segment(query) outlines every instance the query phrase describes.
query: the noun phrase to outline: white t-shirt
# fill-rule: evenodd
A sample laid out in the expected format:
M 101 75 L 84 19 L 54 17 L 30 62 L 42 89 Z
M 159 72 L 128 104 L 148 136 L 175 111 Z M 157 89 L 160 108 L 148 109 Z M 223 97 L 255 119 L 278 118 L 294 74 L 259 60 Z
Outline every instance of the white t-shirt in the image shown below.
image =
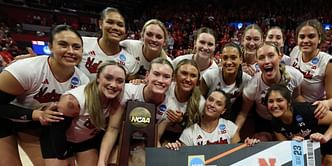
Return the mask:
M 128 100 L 133 100 L 142 102 L 146 102 L 145 101 L 143 93 L 143 90 L 146 85 L 144 84 L 135 85 L 130 83 L 126 83 L 125 86 L 123 96 L 121 102 L 122 106 L 126 104 Z M 162 119 L 161 118 L 161 117 L 167 109 L 168 107 L 168 99 L 169 91 L 167 91 L 165 95 L 167 95 L 166 96 L 163 102 L 157 106 L 156 107 L 157 111 L 156 114 L 156 120 Z
M 71 124 L 69 128 L 68 128 L 66 132 L 67 140 L 74 143 L 79 143 L 87 140 L 92 138 L 97 135 L 99 130 L 94 126 L 92 124 L 90 121 L 90 116 L 88 112 L 85 108 L 85 99 L 84 90 L 86 86 L 87 85 L 83 85 L 81 86 L 76 88 L 72 90 L 66 92 L 65 94 L 70 94 L 75 97 L 78 102 L 80 107 L 80 111 L 78 116 L 73 119 Z M 107 108 L 103 109 L 103 113 L 105 118 L 109 117 L 109 110 L 110 106 Z
M 225 93 L 230 94 L 231 98 L 230 98 L 232 103 L 234 102 L 237 97 L 241 94 L 245 85 L 247 85 L 247 84 L 251 78 L 251 76 L 244 72 L 242 74 L 242 82 L 240 86 L 238 87 L 235 86 L 235 83 L 228 85 L 224 82 L 222 74 L 222 69 L 220 68 L 217 69 L 211 69 L 205 73 L 204 74 L 202 78 L 205 82 L 209 90 L 208 93 L 209 94 L 216 90 L 223 90 Z
M 326 95 L 324 83 L 325 75 L 326 68 L 329 62 L 332 58 L 332 56 L 324 52 L 319 52 L 317 56 L 314 57 L 311 61 L 307 62 L 303 62 L 302 55 L 302 54 L 298 47 L 295 47 L 292 51 L 290 55 L 291 57 L 291 65 L 300 71 L 304 77 L 304 79 L 301 85 L 301 90 L 302 95 L 308 103 L 309 102 L 313 102 L 317 100 L 325 99 Z
M 237 126 L 232 122 L 231 121 L 220 118 L 217 126 L 213 132 L 209 133 L 205 131 L 196 123 L 192 126 L 189 127 L 184 130 L 179 139 L 183 143 L 187 146 L 194 146 L 212 144 L 230 144 L 232 139 L 236 132 L 237 128 Z
M 79 65 L 79 67 L 85 74 L 89 76 L 90 80 L 92 80 L 96 78 L 96 74 L 98 66 L 98 65 L 107 60 L 113 60 L 118 62 L 124 65 L 126 69 L 127 74 L 132 75 L 133 75 L 137 73 L 139 69 L 139 63 L 135 58 L 135 57 L 122 48 L 120 52 L 114 55 L 110 56 L 104 53 L 104 52 L 100 47 L 98 43 L 98 38 L 94 37 L 83 37 L 83 55 L 82 60 Z
M 178 58 L 173 59 L 173 65 L 174 69 L 175 69 L 177 65 L 181 60 L 186 59 L 193 60 L 193 58 L 194 54 L 185 54 L 187 55 L 183 55 L 176 57 Z M 202 79 L 203 74 L 209 70 L 212 69 L 218 69 L 218 65 L 216 64 L 214 60 L 212 60 L 212 62 L 210 66 L 206 69 L 202 71 L 200 71 L 200 76 Z
M 120 42 L 120 45 L 129 53 L 134 56 L 137 61 L 138 61 L 139 65 L 139 69 L 137 73 L 142 76 L 144 77 L 146 73 L 146 71 L 148 71 L 150 66 L 150 62 L 144 57 L 143 52 L 143 41 L 139 40 L 132 40 L 128 39 Z M 172 60 L 167 56 L 167 60 L 172 64 Z
M 287 65 L 291 65 L 291 58 L 288 56 L 284 54 L 280 62 L 281 63 Z
M 249 99 L 253 101 L 256 101 L 256 110 L 259 115 L 263 118 L 269 120 L 272 118 L 271 114 L 267 111 L 267 107 L 265 106 L 263 102 L 269 87 L 270 86 L 266 85 L 262 79 L 262 72 L 258 72 L 254 76 L 244 88 L 243 91 L 243 95 Z M 299 87 L 303 79 L 303 77 L 299 71 L 294 68 L 290 66 L 285 65 L 285 70 L 290 78 L 291 78 L 287 85 L 287 88 L 292 92 L 297 87 Z
M 68 90 L 72 89 L 84 84 L 87 84 L 89 81 L 88 77 L 81 71 L 75 67 L 75 71 L 71 77 L 67 81 L 63 82 L 59 82 L 54 76 L 50 68 L 48 61 L 49 56 L 36 56 L 38 57 L 28 58 L 16 61 L 4 69 L 5 70 L 12 74 L 25 90 L 24 94 L 16 97 L 12 104 L 26 108 L 31 109 L 35 109 L 45 104 L 59 101 L 61 95 Z

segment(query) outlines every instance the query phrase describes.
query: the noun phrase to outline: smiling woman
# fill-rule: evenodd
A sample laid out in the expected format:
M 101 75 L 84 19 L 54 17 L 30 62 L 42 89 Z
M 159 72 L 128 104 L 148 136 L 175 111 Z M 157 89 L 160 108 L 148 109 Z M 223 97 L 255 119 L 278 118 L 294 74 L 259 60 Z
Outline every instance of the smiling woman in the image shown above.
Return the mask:
M 21 165 L 21 163 L 17 149 L 16 139 L 19 138 L 22 149 L 28 154 L 34 165 L 44 165 L 41 155 L 40 142 L 48 144 L 47 139 L 39 138 L 41 126 L 39 122 L 34 122 L 31 120 L 39 121 L 43 124 L 60 121 L 64 118 L 58 116 L 63 115 L 56 111 L 57 107 L 54 103 L 58 101 L 61 95 L 67 90 L 75 88 L 80 85 L 88 83 L 88 79 L 76 66 L 80 61 L 82 57 L 82 40 L 80 34 L 67 25 L 57 25 L 51 30 L 49 38 L 50 48 L 52 52 L 52 56 L 41 56 L 19 60 L 5 68 L 0 75 L 0 113 L 1 119 L 0 148 L 0 155 L 4 157 L 0 162 L 0 165 Z M 13 100 L 12 104 L 9 103 Z
M 89 37 L 83 37 L 84 47 L 83 51 L 84 51 L 82 60 L 78 67 L 91 79 L 95 79 L 98 65 L 103 62 L 107 60 L 113 60 L 119 62 L 125 66 L 128 76 L 135 75 L 138 71 L 139 67 L 138 63 L 132 53 L 127 52 L 124 48 L 119 45 L 120 41 L 126 37 L 126 25 L 125 18 L 118 9 L 111 7 L 107 7 L 101 12 L 99 22 L 99 27 L 101 31 L 101 38 Z
M 242 91 L 244 87 L 249 81 L 252 78 L 248 74 L 242 71 L 241 65 L 243 58 L 243 54 L 241 48 L 237 44 L 233 43 L 228 43 L 223 47 L 221 55 L 222 63 L 218 69 L 214 69 L 210 70 L 203 74 L 200 85 L 200 88 L 203 95 L 206 96 L 215 90 L 224 90 L 230 97 L 233 104 L 236 98 L 242 95 Z M 217 78 L 216 80 L 216 76 L 218 76 Z
M 139 66 L 139 70 L 136 76 L 138 76 L 135 78 L 143 79 L 146 73 L 149 69 L 150 64 L 155 58 L 162 57 L 170 61 L 171 63 L 171 60 L 167 55 L 163 48 L 166 44 L 166 40 L 168 37 L 168 32 L 164 24 L 159 20 L 155 19 L 151 19 L 151 20 L 146 21 L 142 29 L 141 34 L 141 40 L 125 40 L 120 43 L 120 45 L 124 47 L 128 52 L 134 56 L 137 61 L 138 59 Z
M 193 49 L 194 54 L 181 55 L 173 60 L 173 65 L 176 66 L 181 60 L 186 59 L 192 59 L 197 64 L 200 71 L 201 78 L 202 76 L 209 69 L 218 69 L 218 67 L 213 58 L 214 53 L 215 49 L 216 36 L 215 32 L 211 29 L 206 27 L 203 27 L 198 30 L 197 31 L 194 37 L 194 51 Z
M 267 125 L 260 125 L 263 124 L 269 124 L 268 121 L 273 117 L 266 110 L 266 106 L 263 101 L 264 96 L 265 97 L 267 89 L 273 84 L 280 83 L 286 85 L 293 94 L 294 92 L 294 97 L 300 98 L 300 92 L 298 87 L 301 85 L 303 78 L 299 71 L 290 66 L 280 64 L 280 60 L 282 55 L 278 48 L 274 43 L 266 42 L 257 48 L 257 62 L 260 68 L 261 72 L 256 74 L 243 89 L 243 99 L 242 108 L 236 120 L 237 124 L 240 130 L 246 118 L 254 103 L 256 103 L 256 109 L 258 116 L 255 117 L 255 127 L 256 133 L 265 132 L 271 132 L 271 128 Z M 261 140 L 267 140 L 270 138 L 261 138 Z
M 107 132 L 113 128 L 119 128 L 123 112 L 119 104 L 119 95 L 123 89 L 126 75 L 124 67 L 115 61 L 106 61 L 99 65 L 97 72 L 97 78 L 89 83 L 67 92 L 61 96 L 58 106 L 58 111 L 64 114 L 64 121 L 57 123 L 53 123 L 49 128 L 49 139 L 51 140 L 51 144 L 42 144 L 42 150 L 45 158 L 51 161 L 47 164 L 67 165 L 68 161 L 62 159 L 66 159 L 74 155 L 79 166 L 83 163 L 87 165 L 97 165 L 98 157 L 98 151 L 104 134 L 101 130 L 105 130 L 107 125 L 106 120 L 109 116 L 109 126 L 106 131 Z M 114 130 L 109 133 L 116 138 L 118 134 L 118 130 Z M 61 159 L 63 160 L 57 160 L 56 158 Z M 110 148 L 113 146 L 111 143 Z
M 332 165 L 332 152 L 331 148 L 332 142 L 331 140 L 332 136 L 332 112 L 328 111 L 324 117 L 320 119 L 315 118 L 315 107 L 309 103 L 300 103 L 292 101 L 292 94 L 285 85 L 275 84 L 270 87 L 267 92 L 266 96 L 264 100 L 267 105 L 268 111 L 272 114 L 273 118 L 270 122 L 275 135 L 276 135 L 277 139 L 281 141 L 289 139 L 297 140 L 310 139 L 321 143 L 321 152 L 323 156 L 324 161 L 324 165 Z

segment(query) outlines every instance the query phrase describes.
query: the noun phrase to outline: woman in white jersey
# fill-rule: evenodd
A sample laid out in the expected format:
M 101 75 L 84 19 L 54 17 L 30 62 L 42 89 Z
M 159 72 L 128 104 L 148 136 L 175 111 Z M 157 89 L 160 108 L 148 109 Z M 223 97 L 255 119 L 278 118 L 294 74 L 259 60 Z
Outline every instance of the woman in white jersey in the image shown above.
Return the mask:
M 232 103 L 242 92 L 243 86 L 248 83 L 251 78 L 251 76 L 244 72 L 242 70 L 241 64 L 243 59 L 243 55 L 240 46 L 234 43 L 226 43 L 222 50 L 221 62 L 221 66 L 217 69 L 212 69 L 206 72 L 202 77 L 200 85 L 200 89 L 203 95 L 206 96 L 212 92 L 216 90 L 221 90 L 225 91 L 229 96 Z
M 156 19 L 152 19 L 145 22 L 145 23 L 142 29 L 141 34 L 141 40 L 132 40 L 128 39 L 121 42 L 120 45 L 125 48 L 125 50 L 135 57 L 139 64 L 139 70 L 136 76 L 137 79 L 144 79 L 144 77 L 146 73 L 149 69 L 150 64 L 153 59 L 160 57 L 162 57 L 171 61 L 171 60 L 167 55 L 163 48 L 164 47 L 166 46 L 168 36 L 168 32 L 164 24 L 160 21 Z
M 275 42 L 275 43 L 279 49 L 282 53 L 284 55 L 282 55 L 280 63 L 287 65 L 290 65 L 290 57 L 284 54 L 284 36 L 283 32 L 281 28 L 277 26 L 274 26 L 268 29 L 265 40 L 267 42 Z
M 243 45 L 244 50 L 244 54 L 242 66 L 243 67 L 243 71 L 252 76 L 254 76 L 254 74 L 260 71 L 259 66 L 258 67 L 256 56 L 258 47 L 262 44 L 263 40 L 263 32 L 260 27 L 256 24 L 250 24 L 245 28 L 241 42 L 242 47 Z
M 198 122 L 189 127 L 184 130 L 179 139 L 180 140 L 173 143 L 167 143 L 166 147 L 174 150 L 178 150 L 182 145 L 189 146 L 195 146 L 213 144 L 226 144 L 237 143 L 241 140 L 239 134 L 237 130 L 237 126 L 232 122 L 221 117 L 228 110 L 230 102 L 226 96 L 225 92 L 216 90 L 212 92 L 207 98 L 202 115 L 200 117 Z M 247 138 L 245 142 L 251 145 L 260 141 L 253 139 L 249 139 Z
M 104 61 L 109 60 L 115 60 L 122 64 L 126 66 L 127 74 L 128 72 L 129 77 L 136 74 L 138 72 L 139 66 L 138 62 L 132 54 L 127 52 L 124 48 L 119 45 L 120 41 L 126 37 L 126 25 L 125 18 L 118 9 L 111 7 L 107 7 L 101 12 L 99 22 L 99 27 L 101 31 L 101 37 L 98 38 L 94 37 L 83 37 L 84 46 L 83 51 L 84 51 L 82 60 L 78 67 L 89 76 L 90 80 L 95 79 L 96 74 L 98 65 Z
M 296 37 L 298 46 L 293 49 L 290 55 L 291 59 L 291 65 L 297 69 L 303 74 L 304 78 L 303 82 L 301 85 L 301 93 L 304 98 L 304 101 L 312 103 L 313 102 L 318 102 L 324 105 L 324 108 L 320 108 L 322 109 L 327 108 L 332 109 L 332 62 L 332 56 L 326 53 L 319 50 L 319 45 L 324 39 L 324 32 L 321 23 L 315 19 L 305 21 L 297 27 L 296 32 Z
M 254 76 L 244 88 L 243 93 L 243 98 L 242 109 L 237 117 L 236 122 L 240 130 L 242 127 L 252 106 L 256 103 L 256 111 L 258 115 L 256 115 L 255 124 L 255 132 L 261 132 L 265 131 L 270 132 L 270 129 L 268 121 L 272 118 L 271 114 L 268 112 L 263 100 L 265 96 L 267 90 L 272 84 L 281 83 L 288 87 L 293 94 L 294 90 L 294 96 L 300 98 L 300 92 L 299 87 L 303 79 L 303 77 L 299 71 L 290 66 L 280 64 L 280 60 L 282 55 L 277 46 L 273 43 L 265 43 L 257 48 L 257 62 L 259 65 L 261 72 L 254 75 Z M 272 138 L 263 138 L 260 140 L 268 140 Z
M 248 83 L 251 78 L 251 76 L 246 73 L 242 71 L 242 67 L 241 64 L 243 59 L 243 55 L 240 46 L 234 43 L 226 43 L 222 50 L 221 57 L 221 64 L 218 69 L 212 69 L 203 74 L 200 84 L 200 90 L 204 96 L 208 96 L 212 92 L 216 90 L 222 90 L 226 92 L 231 101 L 232 106 L 232 111 L 230 111 L 231 115 L 230 120 L 235 120 L 236 116 L 240 109 L 242 101 L 242 93 L 244 86 Z
M 165 142 L 173 142 L 178 139 L 183 130 L 185 126 L 190 126 L 195 123 L 198 119 L 202 111 L 205 100 L 201 94 L 199 89 L 197 85 L 200 77 L 200 73 L 197 64 L 193 60 L 185 59 L 178 63 L 175 69 L 175 82 L 172 83 L 169 89 L 168 104 L 167 111 L 163 115 L 161 119 L 158 123 L 158 139 L 161 144 Z
M 104 134 L 103 129 L 114 141 L 117 138 L 122 120 L 123 110 L 120 109 L 120 96 L 125 84 L 126 75 L 124 67 L 120 64 L 114 61 L 105 61 L 100 64 L 97 70 L 97 75 L 96 79 L 87 84 L 66 92 L 60 99 L 58 106 L 58 111 L 63 113 L 65 120 L 57 123 L 53 123 L 50 128 L 50 138 L 53 144 L 42 147 L 43 152 L 48 154 L 43 156 L 47 158 L 54 158 L 65 159 L 74 155 L 78 165 L 97 165 L 99 148 Z M 52 165 L 68 165 L 68 160 L 56 160 L 58 161 L 51 164 Z M 107 130 L 107 118 L 109 122 Z M 55 149 L 53 151 L 49 150 L 53 148 Z
M 75 67 L 81 61 L 83 50 L 81 35 L 67 25 L 59 25 L 52 29 L 49 38 L 50 48 L 52 52 L 52 56 L 41 56 L 20 60 L 8 66 L 0 75 L 0 94 L 1 98 L 0 113 L 1 118 L 0 123 L 6 123 L 0 125 L 1 129 L 0 147 L 0 154 L 2 158 L 0 161 L 0 165 L 22 165 L 18 154 L 17 141 L 19 141 L 21 145 L 32 161 L 33 165 L 44 165 L 39 144 L 39 131 L 41 127 L 39 123 L 30 121 L 53 122 L 57 122 L 63 119 L 57 116 L 62 114 L 53 110 L 57 107 L 47 107 L 43 113 L 40 108 L 53 102 L 57 102 L 62 94 L 66 91 L 74 88 L 80 85 L 88 83 L 88 77 L 83 74 L 79 69 Z M 47 140 L 41 140 L 41 142 L 48 143 Z
M 202 27 L 195 33 L 194 40 L 194 47 L 193 54 L 182 55 L 178 57 L 173 60 L 173 65 L 176 66 L 181 60 L 186 59 L 191 59 L 196 62 L 199 68 L 201 77 L 207 70 L 212 69 L 218 69 L 217 65 L 213 59 L 215 48 L 216 39 L 216 35 L 214 31 L 211 29 L 206 27 Z
M 126 83 L 123 94 L 121 103 L 124 108 L 128 100 L 141 101 L 139 102 L 153 103 L 156 107 L 156 120 L 158 121 L 161 117 L 168 107 L 167 97 L 169 93 L 168 89 L 171 84 L 174 70 L 172 65 L 166 58 L 159 57 L 151 61 L 150 65 L 150 69 L 146 75 L 147 84 L 138 84 Z M 115 157 L 113 155 L 117 155 L 117 151 L 113 151 L 118 147 L 113 147 L 115 139 L 108 139 L 112 135 L 105 136 L 102 143 L 101 148 L 99 159 L 99 165 L 107 165 L 110 155 L 112 155 L 112 161 Z M 142 145 L 140 144 L 137 146 L 142 147 Z M 110 152 L 114 152 L 113 154 Z

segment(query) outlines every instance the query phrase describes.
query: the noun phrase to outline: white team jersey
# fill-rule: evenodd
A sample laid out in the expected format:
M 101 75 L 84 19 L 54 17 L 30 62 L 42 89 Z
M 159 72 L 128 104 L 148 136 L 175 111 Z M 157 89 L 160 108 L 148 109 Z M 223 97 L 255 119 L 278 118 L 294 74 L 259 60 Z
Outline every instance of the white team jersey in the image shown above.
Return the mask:
M 126 69 L 127 74 L 132 75 L 136 74 L 138 72 L 139 68 L 139 63 L 135 58 L 135 57 L 122 48 L 120 52 L 114 55 L 110 56 L 104 53 L 104 52 L 100 47 L 98 43 L 98 38 L 94 37 L 83 37 L 83 55 L 82 60 L 79 65 L 79 68 L 92 80 L 96 78 L 96 74 L 98 65 L 107 60 L 113 60 L 118 62 L 124 65 Z
M 196 123 L 194 125 L 189 127 L 184 130 L 179 139 L 183 143 L 187 146 L 194 146 L 212 144 L 230 144 L 232 139 L 235 134 L 238 127 L 232 122 L 228 120 L 221 118 L 220 118 L 217 126 L 213 132 L 209 133 L 205 131 Z
M 136 101 L 145 102 L 144 96 L 143 94 L 143 90 L 146 85 L 144 84 L 135 85 L 130 83 L 126 83 L 125 86 L 123 96 L 121 102 L 122 105 L 125 105 L 128 100 L 134 100 Z M 167 99 L 168 101 L 169 90 L 165 93 L 166 96 L 163 102 L 157 106 L 156 107 L 157 110 L 156 115 L 156 120 L 162 119 L 161 118 L 161 117 L 167 109 L 168 107 L 167 103 L 168 103 Z
M 173 81 L 169 88 L 169 95 L 167 97 L 167 103 L 166 105 L 168 106 L 167 110 L 179 111 L 183 113 L 184 114 L 186 113 L 187 105 L 188 102 L 179 102 L 176 97 L 175 94 L 175 89 L 176 83 L 174 82 Z M 203 96 L 201 96 L 199 105 L 199 109 L 200 113 L 202 113 L 204 108 L 205 100 Z M 161 119 L 165 120 L 166 118 L 167 120 L 167 115 L 165 114 L 163 114 Z
M 253 63 L 255 64 L 250 64 L 250 66 L 255 70 L 255 74 L 256 73 L 260 72 L 260 70 L 259 66 L 257 62 Z
M 313 102 L 317 100 L 325 99 L 325 88 L 324 84 L 325 74 L 326 68 L 329 62 L 332 58 L 332 56 L 324 52 L 319 52 L 317 56 L 314 57 L 311 61 L 307 62 L 303 62 L 302 55 L 302 54 L 298 47 L 295 47 L 292 51 L 290 55 L 291 57 L 291 65 L 297 69 L 303 74 L 304 78 L 304 79 L 301 85 L 301 93 L 307 102 Z
M 75 67 L 75 71 L 71 78 L 64 82 L 59 82 L 54 76 L 50 68 L 48 61 L 49 56 L 38 56 L 36 57 L 23 59 L 16 62 L 12 64 L 5 68 L 5 70 L 12 74 L 24 89 L 25 93 L 17 97 L 12 103 L 19 106 L 30 109 L 34 109 L 51 102 L 55 102 L 59 101 L 61 95 L 68 90 L 72 89 L 84 84 L 87 84 L 89 81 L 88 77 L 81 71 Z
M 194 54 L 185 54 L 187 55 L 182 55 L 177 57 L 174 59 L 173 60 L 173 65 L 174 69 L 175 69 L 177 65 L 181 60 L 186 59 L 193 60 L 193 58 Z M 218 69 L 218 65 L 216 64 L 214 60 L 212 60 L 212 62 L 210 66 L 206 69 L 202 71 L 200 71 L 200 76 L 202 79 L 203 74 L 209 70 L 212 69 Z
M 251 76 L 244 72 L 242 74 L 242 82 L 240 86 L 238 87 L 235 86 L 235 81 L 233 84 L 229 85 L 226 84 L 223 79 L 222 73 L 222 69 L 220 68 L 216 69 L 212 69 L 206 72 L 202 77 L 204 80 L 209 90 L 208 93 L 209 94 L 216 90 L 223 90 L 223 91 L 231 96 L 230 100 L 233 103 L 237 97 L 241 94 L 245 85 L 247 85 L 247 84 L 251 78 Z
M 143 41 L 139 40 L 134 40 L 128 39 L 120 42 L 120 45 L 128 52 L 135 57 L 135 58 L 139 63 L 139 69 L 138 74 L 145 77 L 146 71 L 148 71 L 150 66 L 150 62 L 144 57 L 143 52 Z M 172 64 L 172 60 L 167 56 L 167 60 Z
M 268 120 L 272 119 L 272 115 L 267 111 L 267 107 L 265 106 L 263 102 L 269 87 L 270 86 L 266 85 L 262 79 L 262 72 L 260 72 L 255 74 L 249 82 L 244 88 L 243 91 L 243 95 L 249 99 L 256 102 L 256 110 L 259 115 L 263 118 Z M 289 77 L 291 78 L 287 85 L 287 87 L 291 92 L 292 93 L 295 88 L 299 87 L 303 79 L 303 77 L 299 71 L 294 68 L 290 66 L 285 65 L 285 70 Z
M 66 92 L 65 94 L 70 94 L 75 97 L 78 102 L 80 107 L 80 111 L 78 116 L 73 119 L 71 124 L 69 128 L 68 128 L 66 132 L 67 140 L 74 143 L 79 143 L 87 140 L 92 138 L 97 135 L 99 130 L 91 123 L 89 114 L 85 108 L 85 99 L 84 90 L 86 86 L 87 85 L 83 85 L 72 90 Z M 107 108 L 102 110 L 104 115 L 105 119 L 109 117 L 109 108 L 111 108 L 111 105 Z
M 287 65 L 291 65 L 291 58 L 288 56 L 284 54 L 280 62 L 281 63 Z

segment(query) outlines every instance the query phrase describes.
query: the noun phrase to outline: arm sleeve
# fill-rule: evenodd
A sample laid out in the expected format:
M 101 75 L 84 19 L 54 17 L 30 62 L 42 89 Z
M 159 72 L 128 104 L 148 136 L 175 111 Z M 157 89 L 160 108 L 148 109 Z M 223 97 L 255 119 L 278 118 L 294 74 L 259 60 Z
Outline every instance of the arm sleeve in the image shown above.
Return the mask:
M 5 118 L 15 119 L 20 120 L 32 120 L 32 115 L 33 111 L 32 109 L 28 109 L 11 104 L 9 103 L 12 101 L 16 98 L 16 96 L 6 93 L 0 90 L 0 117 Z
M 49 127 L 49 134 L 42 138 L 40 138 L 45 140 L 45 139 L 50 141 L 51 147 L 54 148 L 50 151 L 54 153 L 54 154 L 52 155 L 59 159 L 64 159 L 68 157 L 69 153 L 69 147 L 66 136 L 66 131 L 70 126 L 71 122 L 73 118 L 64 116 L 64 120 L 60 121 L 61 122 L 52 123 Z

